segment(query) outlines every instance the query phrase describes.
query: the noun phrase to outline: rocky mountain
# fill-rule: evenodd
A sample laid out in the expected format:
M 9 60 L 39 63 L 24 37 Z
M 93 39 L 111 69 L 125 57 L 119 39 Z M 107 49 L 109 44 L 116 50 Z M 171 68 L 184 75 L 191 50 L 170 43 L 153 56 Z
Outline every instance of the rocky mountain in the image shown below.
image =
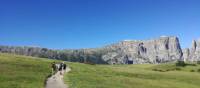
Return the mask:
M 182 50 L 183 54 L 183 57 L 184 61 L 189 61 L 190 59 L 190 50 L 191 49 L 187 48 Z
M 193 40 L 192 43 L 192 47 L 190 48 L 184 49 L 183 55 L 184 53 L 183 57 L 185 61 L 191 62 L 195 62 L 200 61 L 200 39 L 199 41 Z
M 172 61 L 182 60 L 182 51 L 180 46 L 179 41 L 177 37 L 159 37 L 161 38 L 151 40 L 129 41 L 124 41 L 105 47 L 105 48 L 111 51 L 106 54 L 102 56 L 102 59 L 110 64 L 136 64 L 149 63 L 153 63 L 153 64 L 157 63 L 174 62 Z
M 35 47 L 22 47 L 4 46 L 0 46 L 0 52 L 9 53 L 32 56 L 49 58 L 52 59 L 56 59 L 69 61 L 76 62 L 88 63 L 105 64 L 138 64 L 149 63 L 154 64 L 159 63 L 174 62 L 178 60 L 183 60 L 184 55 L 184 59 L 187 58 L 187 60 L 191 60 L 191 57 L 196 60 L 199 56 L 198 55 L 200 48 L 200 44 L 195 41 L 192 48 L 187 50 L 183 50 L 183 53 L 180 46 L 179 39 L 176 37 L 166 37 L 164 36 L 156 39 L 146 40 L 126 40 L 113 44 L 105 46 L 100 48 L 86 49 L 79 49 L 73 50 L 75 49 L 68 50 L 70 49 L 62 50 L 54 50 L 45 48 Z

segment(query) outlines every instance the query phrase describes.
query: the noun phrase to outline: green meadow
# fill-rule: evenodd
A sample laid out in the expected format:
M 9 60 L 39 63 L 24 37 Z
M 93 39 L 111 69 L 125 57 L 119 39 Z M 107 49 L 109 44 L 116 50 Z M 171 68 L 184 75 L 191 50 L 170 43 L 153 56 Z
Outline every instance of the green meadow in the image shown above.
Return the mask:
M 78 63 L 66 62 L 72 69 L 69 73 L 65 75 L 64 81 L 69 85 L 69 88 L 200 88 L 200 65 L 196 64 L 189 64 L 183 67 L 177 66 L 173 63 L 165 64 L 154 65 L 150 64 L 130 65 L 91 65 Z M 44 88 L 46 78 L 50 75 L 50 64 L 55 60 L 51 60 L 42 58 L 37 58 L 25 56 L 16 55 L 8 54 L 0 54 L 0 88 Z
M 46 78 L 50 75 L 50 64 L 52 61 L 45 59 L 31 57 L 23 56 L 8 54 L 0 54 L 0 88 L 44 88 Z
M 72 71 L 68 74 L 66 74 L 65 80 L 70 86 L 70 88 L 200 88 L 200 65 L 198 65 L 194 66 L 190 65 L 183 67 L 176 66 L 174 63 L 168 64 L 153 65 L 149 64 L 137 65 L 112 65 L 114 66 L 108 65 L 90 65 L 75 63 L 69 63 L 72 69 Z

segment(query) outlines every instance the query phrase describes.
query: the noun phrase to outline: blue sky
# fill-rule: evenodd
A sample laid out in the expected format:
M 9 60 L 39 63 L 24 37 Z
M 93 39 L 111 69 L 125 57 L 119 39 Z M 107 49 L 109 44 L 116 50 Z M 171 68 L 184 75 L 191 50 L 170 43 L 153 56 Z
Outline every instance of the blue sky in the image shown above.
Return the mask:
M 200 38 L 200 0 L 0 0 L 0 45 L 34 46 L 38 46 L 56 49 L 73 48 L 87 48 L 100 47 L 105 45 L 123 40 L 131 39 L 142 40 L 156 38 L 163 35 L 171 36 L 175 36 L 179 37 L 182 47 L 190 47 L 192 40 Z

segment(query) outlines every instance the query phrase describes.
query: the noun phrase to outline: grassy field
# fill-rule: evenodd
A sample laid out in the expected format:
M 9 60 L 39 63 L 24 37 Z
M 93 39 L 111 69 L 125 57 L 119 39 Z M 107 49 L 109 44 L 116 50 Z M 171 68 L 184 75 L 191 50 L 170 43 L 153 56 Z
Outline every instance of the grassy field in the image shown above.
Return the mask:
M 29 57 L 25 56 L 21 56 L 8 54 L 1 54 L 0 52 L 0 88 L 44 88 L 44 83 L 46 78 L 50 73 L 50 64 L 52 61 L 53 60 L 49 60 L 38 58 Z
M 72 88 L 200 88 L 200 65 L 189 64 L 184 67 L 177 67 L 174 63 L 169 64 L 151 65 L 152 64 L 132 65 L 91 65 L 76 63 L 67 62 L 67 64 L 71 67 L 72 71 L 65 75 L 64 81 Z M 46 78 L 50 73 L 50 63 L 54 61 L 52 60 L 45 59 L 23 56 L 7 54 L 0 54 L 0 88 L 44 88 L 44 83 Z
M 198 65 L 194 66 L 190 65 L 183 67 L 178 67 L 174 64 L 170 64 L 152 65 L 148 64 L 138 65 L 116 65 L 112 66 L 104 65 L 90 65 L 75 63 L 69 63 L 72 69 L 70 73 L 66 75 L 65 80 L 65 81 L 69 83 L 70 87 L 71 88 L 200 88 L 200 75 L 199 68 L 200 70 L 200 65 Z

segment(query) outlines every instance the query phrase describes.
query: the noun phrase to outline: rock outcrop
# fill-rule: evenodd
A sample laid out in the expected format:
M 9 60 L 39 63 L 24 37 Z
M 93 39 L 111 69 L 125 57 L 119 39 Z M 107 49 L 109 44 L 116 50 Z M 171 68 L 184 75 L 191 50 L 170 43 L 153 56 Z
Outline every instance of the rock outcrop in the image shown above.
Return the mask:
M 200 61 L 200 39 L 199 41 L 193 40 L 192 43 L 192 47 L 190 49 L 189 48 L 187 52 L 183 52 L 184 54 L 184 56 L 183 56 L 185 60 L 186 61 L 191 62 L 195 62 Z
M 190 61 L 190 50 L 191 49 L 187 48 L 182 50 L 183 54 L 183 57 L 184 61 Z
M 102 59 L 109 63 L 110 64 L 136 64 L 149 63 L 153 63 L 153 64 L 157 63 L 174 62 L 172 61 L 182 60 L 182 51 L 180 46 L 179 41 L 177 37 L 160 37 L 159 39 L 142 41 L 127 41 L 123 41 L 119 43 L 114 44 L 106 47 L 106 49 L 110 49 L 108 50 L 112 51 L 107 54 L 102 56 Z

